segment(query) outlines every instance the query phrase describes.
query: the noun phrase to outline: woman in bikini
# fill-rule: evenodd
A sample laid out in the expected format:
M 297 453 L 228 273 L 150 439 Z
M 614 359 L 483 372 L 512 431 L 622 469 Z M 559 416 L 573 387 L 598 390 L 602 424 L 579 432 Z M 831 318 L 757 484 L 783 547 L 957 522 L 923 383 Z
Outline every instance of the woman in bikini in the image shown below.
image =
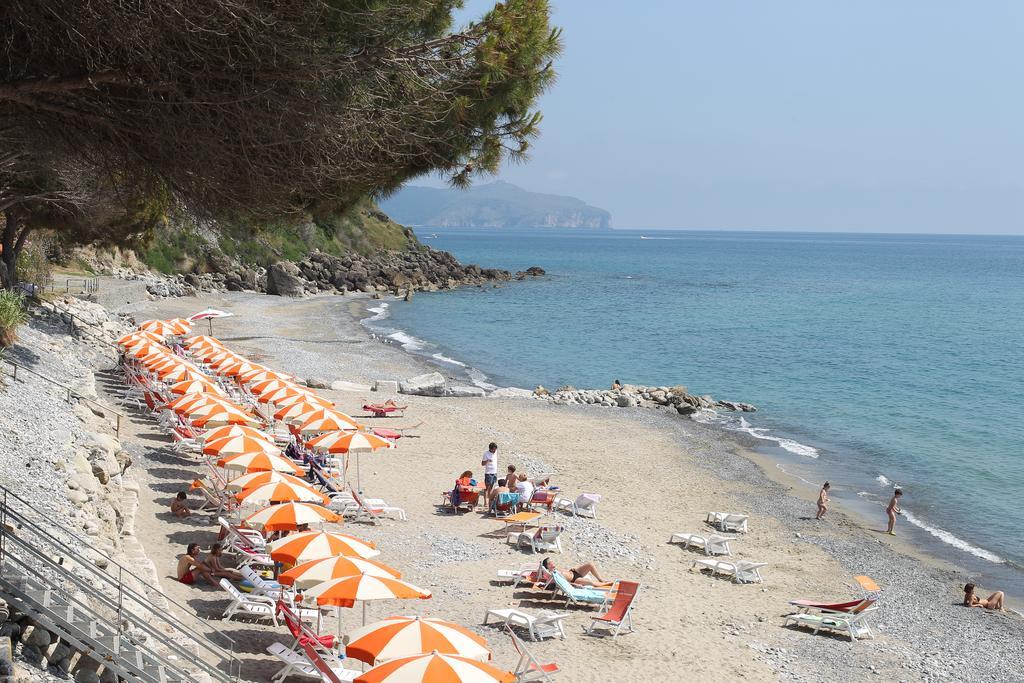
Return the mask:
M 561 576 L 574 585 L 584 587 L 605 587 L 611 584 L 602 578 L 597 567 L 591 562 L 585 563 L 577 567 L 566 570 L 558 570 L 553 560 L 549 557 L 544 559 L 542 565 L 546 570 L 553 573 L 558 572 Z
M 972 583 L 967 583 L 964 587 L 964 598 L 963 605 L 969 607 L 978 607 L 994 611 L 1004 612 L 1005 610 L 1003 606 L 1004 594 L 1001 590 L 995 592 L 985 599 L 978 598 L 975 594 L 975 585 Z

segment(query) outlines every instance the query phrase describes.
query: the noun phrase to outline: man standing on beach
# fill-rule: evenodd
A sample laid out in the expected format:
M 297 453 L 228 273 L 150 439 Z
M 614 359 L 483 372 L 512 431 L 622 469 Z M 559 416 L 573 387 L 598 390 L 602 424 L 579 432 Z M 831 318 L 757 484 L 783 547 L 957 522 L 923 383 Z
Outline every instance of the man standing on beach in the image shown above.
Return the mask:
M 498 466 L 497 459 L 497 451 L 498 447 L 495 442 L 491 442 L 482 458 L 481 464 L 484 469 L 485 499 L 488 505 L 490 504 L 491 490 L 495 486 L 497 479 Z

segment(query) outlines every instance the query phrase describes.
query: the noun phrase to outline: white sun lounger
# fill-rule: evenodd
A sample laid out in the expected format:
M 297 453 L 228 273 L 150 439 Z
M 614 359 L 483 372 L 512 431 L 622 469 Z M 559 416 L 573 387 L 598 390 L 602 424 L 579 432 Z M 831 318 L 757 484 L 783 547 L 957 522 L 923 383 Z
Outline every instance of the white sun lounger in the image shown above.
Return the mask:
M 597 506 L 601 499 L 600 494 L 590 493 L 583 493 L 575 499 L 560 497 L 556 497 L 552 503 L 552 509 L 560 510 L 570 512 L 575 516 L 580 516 L 586 513 L 586 516 L 597 519 Z
M 733 537 L 714 535 L 705 536 L 697 534 L 685 533 L 675 533 L 670 539 L 669 543 L 679 543 L 687 547 L 693 547 L 701 549 L 708 555 L 731 555 L 731 550 L 729 544 L 730 541 L 737 540 Z
M 841 613 L 831 612 L 818 614 L 800 613 L 785 616 L 784 625 L 792 624 L 811 628 L 816 635 L 820 630 L 824 630 L 847 635 L 851 641 L 866 637 L 873 638 L 874 634 L 869 627 L 868 616 L 879 608 L 875 605 L 856 613 Z
M 551 637 L 566 638 L 563 620 L 570 615 L 547 611 L 534 614 L 515 609 L 494 609 L 486 611 L 483 623 L 487 625 L 491 619 L 498 623 L 522 627 L 527 630 L 532 640 L 536 641 Z
M 222 578 L 219 585 L 227 592 L 231 600 L 222 617 L 229 621 L 236 616 L 247 616 L 257 619 L 270 619 L 276 628 L 278 624 L 276 613 L 276 602 L 271 598 L 266 596 L 248 595 L 241 592 L 226 578 Z
M 518 570 L 506 569 L 498 570 L 496 578 L 497 582 L 511 582 L 514 588 L 518 587 L 521 583 L 539 583 L 543 575 L 539 570 L 538 563 L 522 564 Z
M 742 533 L 747 533 L 749 516 L 744 514 L 720 512 L 708 512 L 706 522 L 724 532 L 732 531 Z
M 758 563 L 742 560 L 735 562 L 729 562 L 708 558 L 695 559 L 690 569 L 697 568 L 704 570 L 710 570 L 713 575 L 720 574 L 732 577 L 735 583 L 762 583 L 763 579 L 760 574 L 759 569 L 767 566 L 767 563 Z
M 542 526 L 534 531 L 515 532 L 507 534 L 507 542 L 516 546 L 525 545 L 529 546 L 534 553 L 543 552 L 563 552 L 560 540 L 560 536 L 564 529 L 560 526 Z
M 282 643 L 274 643 L 267 647 L 267 651 L 286 665 L 270 680 L 279 683 L 292 675 L 324 680 L 321 673 L 304 653 L 291 650 Z M 358 670 L 344 668 L 339 660 L 332 660 L 325 656 L 320 656 L 323 662 L 339 680 L 345 682 L 354 681 L 362 672 Z

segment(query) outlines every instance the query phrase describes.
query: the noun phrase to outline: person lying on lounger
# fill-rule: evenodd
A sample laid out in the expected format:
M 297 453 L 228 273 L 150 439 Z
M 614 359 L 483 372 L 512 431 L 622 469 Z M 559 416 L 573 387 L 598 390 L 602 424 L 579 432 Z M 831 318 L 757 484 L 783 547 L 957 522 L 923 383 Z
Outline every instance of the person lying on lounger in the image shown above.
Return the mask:
M 200 549 L 199 543 L 192 543 L 187 546 L 186 553 L 179 559 L 176 571 L 176 578 L 180 582 L 187 585 L 193 585 L 197 582 L 197 578 L 201 576 L 211 585 L 218 585 L 207 565 L 197 559 Z
M 230 580 L 238 581 L 242 580 L 242 575 L 237 569 L 223 567 L 222 560 L 223 548 L 221 544 L 215 543 L 203 561 L 209 569 L 212 576 L 219 578 L 227 578 Z
M 582 564 L 575 568 L 571 568 L 566 570 L 558 570 L 552 558 L 548 557 L 543 560 L 542 565 L 546 570 L 553 573 L 557 572 L 573 585 L 584 587 L 606 587 L 611 585 L 611 582 L 607 582 L 602 578 L 598 569 L 593 563 L 589 562 Z
M 964 598 L 963 605 L 969 607 L 978 607 L 995 611 L 1005 611 L 1003 606 L 1004 594 L 1001 590 L 993 593 L 986 599 L 980 599 L 975 594 L 975 585 L 972 583 L 967 583 L 964 587 Z

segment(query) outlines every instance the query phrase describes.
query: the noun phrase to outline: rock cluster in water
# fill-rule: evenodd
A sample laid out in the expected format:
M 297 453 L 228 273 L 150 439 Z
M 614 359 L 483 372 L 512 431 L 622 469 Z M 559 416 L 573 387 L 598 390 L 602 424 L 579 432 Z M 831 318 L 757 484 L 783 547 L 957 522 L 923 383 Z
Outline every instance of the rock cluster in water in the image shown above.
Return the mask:
M 599 405 L 607 407 L 624 407 L 668 408 L 676 410 L 680 415 L 692 415 L 703 409 L 723 409 L 746 412 L 756 412 L 756 407 L 748 403 L 717 400 L 708 395 L 691 395 L 684 386 L 664 387 L 656 387 L 626 384 L 614 389 L 577 389 L 571 386 L 564 386 L 552 392 L 540 385 L 533 392 L 534 397 L 561 405 L 575 404 L 584 405 Z

